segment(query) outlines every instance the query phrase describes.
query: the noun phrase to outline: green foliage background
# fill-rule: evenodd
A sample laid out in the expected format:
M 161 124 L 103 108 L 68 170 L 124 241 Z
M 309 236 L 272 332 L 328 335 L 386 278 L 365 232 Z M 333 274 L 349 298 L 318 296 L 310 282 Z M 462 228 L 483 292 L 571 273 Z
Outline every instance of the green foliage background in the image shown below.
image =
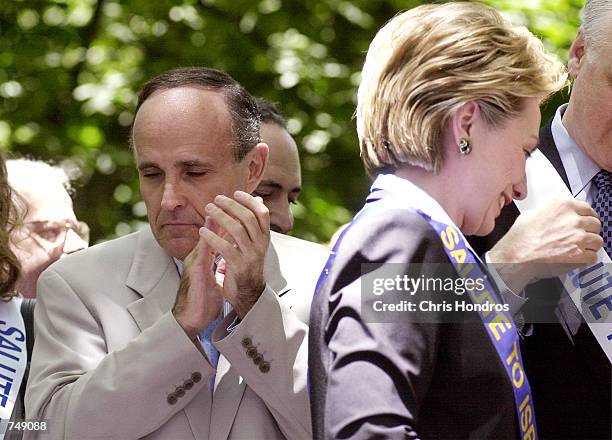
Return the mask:
M 67 168 L 81 170 L 76 186 L 75 209 L 79 217 L 90 224 L 93 242 L 129 233 L 146 222 L 146 212 L 139 193 L 137 174 L 126 142 L 139 87 L 150 77 L 176 66 L 201 65 L 225 69 L 254 94 L 279 102 L 301 150 L 304 191 L 295 210 L 296 226 L 293 235 L 316 241 L 324 241 L 361 206 L 369 184 L 361 166 L 352 116 L 360 71 L 368 45 L 378 28 L 398 12 L 425 2 L 411 0 L 115 0 L 0 0 L 0 147 L 14 155 L 51 160 Z M 566 61 L 567 50 L 577 30 L 583 0 L 485 0 L 542 37 L 547 47 Z M 558 96 L 544 109 L 545 120 L 566 96 Z

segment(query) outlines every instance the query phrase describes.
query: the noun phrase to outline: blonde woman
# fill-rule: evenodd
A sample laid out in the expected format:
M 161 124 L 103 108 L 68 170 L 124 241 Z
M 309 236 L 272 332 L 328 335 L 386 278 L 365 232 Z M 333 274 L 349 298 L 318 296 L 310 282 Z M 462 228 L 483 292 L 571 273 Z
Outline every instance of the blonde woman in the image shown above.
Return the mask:
M 310 341 L 310 369 L 311 403 L 315 438 L 442 438 L 446 439 L 479 438 L 536 439 L 537 427 L 529 383 L 522 364 L 518 334 L 511 315 L 480 260 L 467 243 L 463 234 L 487 235 L 491 231 L 502 207 L 526 195 L 525 162 L 537 146 L 541 102 L 567 82 L 562 64 L 544 52 L 541 42 L 524 28 L 512 26 L 493 9 L 475 2 L 420 6 L 395 17 L 379 31 L 368 50 L 358 94 L 357 125 L 362 160 L 369 175 L 375 179 L 364 207 L 338 240 L 319 283 L 311 314 Z M 446 263 L 441 273 L 454 289 L 415 287 L 410 293 L 400 281 L 434 277 L 425 264 Z

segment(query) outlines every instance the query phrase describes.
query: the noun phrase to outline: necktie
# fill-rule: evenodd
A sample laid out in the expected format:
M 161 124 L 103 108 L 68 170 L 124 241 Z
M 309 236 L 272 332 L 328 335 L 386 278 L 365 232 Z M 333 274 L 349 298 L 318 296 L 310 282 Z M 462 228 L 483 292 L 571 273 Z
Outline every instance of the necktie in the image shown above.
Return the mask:
M 204 329 L 199 335 L 200 342 L 209 361 L 214 368 L 216 368 L 218 361 L 219 357 L 219 353 L 212 341 L 212 335 L 215 329 L 224 317 L 221 315 L 214 321 L 208 324 Z
M 224 314 L 222 312 L 219 317 L 206 326 L 199 335 L 200 342 L 209 361 L 215 369 L 217 366 L 219 357 L 219 353 L 212 341 L 212 335 L 214 331 L 223 318 Z M 222 285 L 223 279 L 222 277 L 219 281 L 219 276 L 221 276 L 217 270 L 222 260 L 222 256 L 216 255 L 214 263 L 214 271 L 218 281 Z
M 602 223 L 602 227 L 600 234 L 604 241 L 604 248 L 609 256 L 612 256 L 612 202 L 611 198 L 612 192 L 612 173 L 606 170 L 602 170 L 594 177 L 593 182 L 597 190 L 594 201 L 594 205 L 593 207 L 598 214 Z

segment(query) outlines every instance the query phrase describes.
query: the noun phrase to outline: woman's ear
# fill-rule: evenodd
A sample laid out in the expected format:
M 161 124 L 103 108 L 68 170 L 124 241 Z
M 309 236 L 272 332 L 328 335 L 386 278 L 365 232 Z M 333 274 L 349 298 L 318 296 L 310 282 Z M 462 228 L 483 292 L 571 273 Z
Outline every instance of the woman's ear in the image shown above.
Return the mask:
M 263 177 L 268 161 L 269 146 L 264 143 L 259 143 L 249 151 L 243 160 L 248 162 L 248 172 L 246 186 L 246 192 L 251 193 L 256 189 Z
M 452 115 L 449 122 L 450 134 L 453 144 L 458 145 L 461 139 L 470 140 L 474 130 L 474 125 L 478 118 L 480 118 L 480 109 L 479 104 L 475 101 L 469 101 L 460 106 L 458 110 Z

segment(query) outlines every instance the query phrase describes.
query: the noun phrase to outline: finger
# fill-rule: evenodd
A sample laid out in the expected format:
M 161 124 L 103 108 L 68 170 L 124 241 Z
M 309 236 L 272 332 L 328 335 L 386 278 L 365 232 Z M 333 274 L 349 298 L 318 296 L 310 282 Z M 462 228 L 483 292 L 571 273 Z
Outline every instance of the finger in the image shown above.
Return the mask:
M 601 229 L 602 224 L 598 217 L 588 216 L 580 216 L 580 227 L 589 233 L 598 234 Z
M 205 212 L 206 218 L 208 219 L 208 223 L 205 223 L 204 226 L 207 229 L 215 233 L 221 237 L 226 238 L 227 238 L 228 233 L 221 226 L 216 223 L 212 217 Z M 205 208 L 204 206 L 205 210 L 206 212 L 206 206 Z
M 199 267 L 205 266 L 208 261 L 215 256 L 212 249 L 208 246 L 207 242 L 200 237 L 194 248 L 185 260 L 185 266 L 191 266 L 195 265 Z M 210 218 L 206 216 L 205 221 L 205 227 L 210 227 Z
M 239 255 L 239 251 L 234 246 L 234 245 L 210 230 L 202 226 L 199 231 L 200 236 L 202 240 L 206 241 L 207 244 L 219 254 L 228 262 L 235 262 Z
M 234 194 L 234 198 L 240 203 L 248 208 L 257 218 L 260 229 L 266 236 L 269 235 L 270 225 L 270 216 L 268 208 L 263 203 L 260 198 L 256 198 L 245 192 L 241 191 L 236 191 Z
M 583 245 L 585 250 L 589 250 L 594 252 L 598 252 L 603 246 L 604 242 L 603 238 L 599 235 L 595 233 L 587 233 L 583 241 Z
M 215 271 L 215 259 L 217 254 L 200 234 L 199 242 L 203 243 L 206 250 L 206 257 L 203 266 L 205 269 L 205 291 L 209 299 L 212 297 L 216 297 L 215 305 L 208 304 L 208 306 L 215 310 L 219 309 L 222 305 L 222 283 L 218 282 Z M 209 216 L 206 215 L 204 227 L 199 230 L 211 228 L 213 221 Z
M 585 202 L 572 199 L 566 202 L 574 211 L 580 215 L 585 216 L 598 217 L 596 212 L 589 204 Z
M 206 258 L 205 267 L 207 268 L 209 273 L 211 277 L 210 279 L 214 279 L 214 269 L 215 259 L 217 254 L 208 244 L 204 239 L 200 236 L 199 242 L 202 242 L 206 250 Z M 205 220 L 204 228 L 211 230 L 213 222 L 212 218 L 206 215 Z
M 214 257 L 214 253 L 211 253 L 208 249 L 208 245 L 204 240 L 200 239 L 203 245 L 198 244 L 193 253 L 189 255 L 185 262 L 181 277 L 181 281 L 188 281 L 188 285 L 196 285 L 196 296 L 200 295 L 199 291 L 204 291 L 214 284 L 214 275 L 213 271 Z
M 230 198 L 222 195 L 220 195 L 215 198 L 215 205 L 224 211 L 230 216 L 238 220 L 242 225 L 248 235 L 249 240 L 256 242 L 261 235 L 260 227 L 257 219 L 254 213 L 249 208 Z
M 194 248 L 184 260 L 184 265 L 181 277 L 181 287 L 178 291 L 187 294 L 192 284 L 196 285 L 196 292 L 202 291 L 201 289 L 210 283 L 209 278 L 212 274 L 212 266 L 214 259 L 214 253 L 205 240 L 200 237 Z M 209 220 L 207 218 L 204 225 L 209 224 Z M 198 292 L 196 298 L 200 296 Z
M 237 244 L 239 249 L 244 250 L 253 245 L 250 237 L 243 224 L 239 221 L 227 213 L 218 206 L 213 203 L 209 203 L 205 208 L 207 213 L 229 236 L 225 237 L 217 233 L 217 235 L 228 241 Z
M 584 266 L 586 266 L 594 264 L 598 261 L 598 255 L 596 251 L 590 250 L 586 250 L 583 255 L 582 259 L 581 260 Z

